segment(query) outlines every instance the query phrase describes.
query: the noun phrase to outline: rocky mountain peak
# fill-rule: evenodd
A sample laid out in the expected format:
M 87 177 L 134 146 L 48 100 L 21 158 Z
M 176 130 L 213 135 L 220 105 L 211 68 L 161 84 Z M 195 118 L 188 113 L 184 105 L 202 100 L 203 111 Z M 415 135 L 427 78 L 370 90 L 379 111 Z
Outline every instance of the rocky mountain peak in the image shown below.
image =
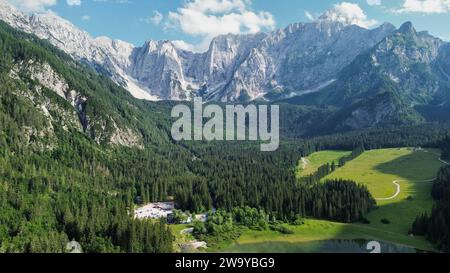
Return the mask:
M 392 24 L 388 22 L 385 22 L 379 26 L 379 29 L 383 30 L 387 30 L 392 32 L 396 30 L 396 27 Z
M 101 72 L 106 71 L 115 82 L 127 88 L 135 97 L 148 99 L 155 98 L 172 100 L 189 99 L 195 94 L 201 93 L 206 99 L 219 100 L 234 100 L 244 97 L 250 100 L 266 96 L 274 92 L 281 96 L 306 93 L 316 90 L 334 80 L 338 73 L 361 53 L 370 49 L 393 31 L 393 26 L 386 24 L 372 30 L 356 26 L 353 21 L 337 16 L 335 12 L 329 11 L 314 22 L 292 24 L 285 28 L 271 32 L 245 35 L 227 34 L 213 39 L 207 52 L 195 53 L 179 49 L 170 41 L 148 41 L 140 48 L 122 41 L 117 41 L 104 37 L 94 39 L 87 33 L 77 28 L 72 24 L 54 14 L 25 15 L 17 11 L 9 12 L 1 11 L 0 17 L 15 27 L 47 40 L 76 59 L 86 61 Z M 350 43 L 352 50 L 347 50 Z M 12 12 L 16 17 L 11 17 Z
M 408 21 L 401 25 L 401 26 L 398 31 L 400 33 L 405 34 L 409 34 L 413 35 L 417 34 L 416 30 L 411 22 Z

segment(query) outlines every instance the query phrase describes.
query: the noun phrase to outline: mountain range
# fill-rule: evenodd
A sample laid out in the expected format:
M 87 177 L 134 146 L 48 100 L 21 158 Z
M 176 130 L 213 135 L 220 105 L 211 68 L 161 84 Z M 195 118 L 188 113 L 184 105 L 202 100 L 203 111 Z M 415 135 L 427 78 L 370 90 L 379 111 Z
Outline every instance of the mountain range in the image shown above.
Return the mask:
M 251 100 L 266 96 L 280 95 L 291 96 L 315 91 L 327 85 L 334 80 L 339 72 L 360 54 L 375 45 L 396 29 L 393 25 L 386 24 L 372 30 L 336 21 L 324 15 L 314 22 L 293 24 L 284 29 L 272 32 L 249 35 L 224 35 L 213 39 L 206 53 L 196 53 L 182 50 L 169 41 L 147 41 L 142 47 L 136 47 L 128 43 L 103 37 L 95 38 L 53 13 L 24 14 L 5 1 L 1 0 L 0 18 L 12 26 L 26 32 L 35 34 L 39 37 L 47 40 L 76 59 L 86 61 L 98 70 L 108 73 L 115 82 L 122 85 L 138 98 L 172 100 L 185 100 L 195 95 L 201 95 L 207 99 L 224 101 Z M 352 44 L 352 50 L 348 50 L 348 44 Z
M 246 35 L 225 35 L 214 38 L 206 52 L 199 53 L 183 50 L 170 41 L 147 41 L 140 48 L 126 42 L 105 37 L 94 38 L 69 22 L 50 12 L 33 14 L 22 13 L 4 0 L 0 0 L 0 19 L 17 29 L 38 36 L 70 55 L 74 59 L 86 63 L 100 73 L 109 77 L 117 84 L 125 88 L 136 98 L 147 100 L 189 100 L 194 96 L 200 96 L 209 101 L 230 102 L 247 102 L 252 101 L 286 103 L 288 110 L 297 113 L 296 118 L 289 117 L 287 128 L 302 126 L 305 112 L 321 121 L 319 125 L 310 124 L 317 131 L 336 131 L 388 125 L 418 124 L 428 121 L 447 121 L 450 115 L 450 45 L 424 32 L 417 32 L 409 21 L 398 29 L 388 22 L 374 29 L 367 29 L 341 21 L 336 21 L 326 13 L 313 22 L 292 24 L 285 28 L 271 32 Z

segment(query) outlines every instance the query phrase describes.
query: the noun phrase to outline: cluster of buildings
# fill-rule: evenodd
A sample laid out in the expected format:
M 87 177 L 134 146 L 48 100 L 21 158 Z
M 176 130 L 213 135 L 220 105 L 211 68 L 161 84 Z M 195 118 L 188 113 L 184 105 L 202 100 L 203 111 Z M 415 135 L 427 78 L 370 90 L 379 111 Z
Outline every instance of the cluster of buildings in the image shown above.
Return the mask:
M 146 205 L 142 207 L 137 208 L 134 213 L 135 213 L 135 218 L 140 219 L 155 219 L 168 218 L 172 215 L 175 208 L 175 206 L 174 202 L 159 202 L 157 203 L 151 203 Z
M 173 221 L 174 212 L 175 208 L 175 202 L 157 202 L 155 203 L 151 203 L 135 209 L 134 213 L 135 219 L 163 219 L 161 218 L 167 219 L 169 223 Z M 207 219 L 207 213 L 202 214 L 192 215 L 187 214 L 186 220 L 182 221 L 181 224 L 189 224 L 194 221 L 198 221 L 205 222 Z

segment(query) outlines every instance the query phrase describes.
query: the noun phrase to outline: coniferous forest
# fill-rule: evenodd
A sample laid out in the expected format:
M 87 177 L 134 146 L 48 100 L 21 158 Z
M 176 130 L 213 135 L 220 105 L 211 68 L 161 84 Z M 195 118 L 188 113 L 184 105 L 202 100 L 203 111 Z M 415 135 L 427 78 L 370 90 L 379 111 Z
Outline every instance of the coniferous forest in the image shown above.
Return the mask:
M 426 214 L 419 215 L 413 224 L 412 233 L 418 235 L 425 235 L 428 240 L 436 244 L 442 251 L 449 252 L 450 250 L 450 167 L 448 166 L 442 168 L 439 172 L 436 180 L 433 185 L 432 194 L 435 204 L 433 209 L 430 215 Z M 450 144 L 450 139 L 446 139 L 442 144 L 442 149 L 443 151 L 442 158 L 448 158 L 448 148 Z

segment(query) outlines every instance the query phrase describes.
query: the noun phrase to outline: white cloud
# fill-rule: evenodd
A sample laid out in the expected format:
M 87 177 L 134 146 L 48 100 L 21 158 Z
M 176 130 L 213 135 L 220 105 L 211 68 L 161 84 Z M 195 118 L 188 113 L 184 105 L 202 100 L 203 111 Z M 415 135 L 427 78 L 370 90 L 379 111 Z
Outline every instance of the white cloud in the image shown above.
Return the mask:
M 263 11 L 256 12 L 251 9 L 252 0 L 188 0 L 184 5 L 173 12 L 169 12 L 166 28 L 178 28 L 188 35 L 202 38 L 203 42 L 200 50 L 206 49 L 205 47 L 213 37 L 225 34 L 232 34 L 255 33 L 265 30 L 269 30 L 274 29 L 275 25 L 274 17 L 271 13 Z
M 450 12 L 450 0 L 405 0 L 401 8 L 397 9 L 396 12 L 401 13 L 424 13 L 428 14 L 439 13 L 441 14 Z
M 381 0 L 366 0 L 367 4 L 371 6 L 377 6 L 381 5 Z
M 87 15 L 83 15 L 81 19 L 84 21 L 89 21 L 91 18 L 91 16 Z
M 67 4 L 67 5 L 72 6 L 80 6 L 81 4 L 81 0 L 66 0 Z
M 197 48 L 198 46 L 191 44 L 188 43 L 184 41 L 180 40 L 175 40 L 171 42 L 173 43 L 173 45 L 178 48 L 184 50 L 193 52 L 197 51 Z
M 57 2 L 57 0 L 9 0 L 9 2 L 16 6 L 18 8 L 25 11 L 30 12 L 42 11 L 46 9 L 48 7 L 55 5 Z
M 329 20 L 339 22 L 350 25 L 357 25 L 361 27 L 368 28 L 373 26 L 379 23 L 375 20 L 370 20 L 362 9 L 356 4 L 345 2 L 339 3 L 341 4 L 336 4 L 329 10 L 324 13 L 320 18 L 322 20 Z
M 154 12 L 153 10 L 153 15 L 149 17 L 146 19 L 145 20 L 147 23 L 155 25 L 159 25 L 164 18 L 163 13 L 162 15 L 159 11 L 155 10 Z

